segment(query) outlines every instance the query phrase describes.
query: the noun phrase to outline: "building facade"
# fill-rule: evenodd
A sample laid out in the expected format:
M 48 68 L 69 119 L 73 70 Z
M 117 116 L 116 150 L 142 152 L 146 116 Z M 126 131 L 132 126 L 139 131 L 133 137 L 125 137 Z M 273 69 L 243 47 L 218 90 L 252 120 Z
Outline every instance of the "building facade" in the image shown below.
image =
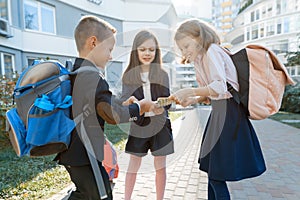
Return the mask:
M 177 88 L 176 89 L 184 88 L 197 87 L 196 77 L 194 67 L 192 64 L 184 64 L 186 65 L 178 64 L 174 64 L 174 65 L 176 69 L 176 84 Z
M 119 81 L 123 70 L 127 63 L 134 35 L 142 28 L 150 29 L 155 32 L 163 49 L 169 49 L 173 43 L 170 33 L 177 22 L 177 15 L 174 7 L 170 0 L 146 0 L 142 1 L 134 0 L 32 0 L 0 0 L 0 64 L 1 68 L 0 75 L 8 78 L 12 77 L 14 71 L 20 72 L 25 68 L 32 63 L 34 59 L 46 59 L 57 60 L 63 63 L 67 61 L 73 61 L 77 54 L 73 33 L 76 25 L 82 16 L 89 15 L 95 15 L 111 23 L 117 30 L 117 41 L 116 46 L 113 52 L 113 60 L 108 65 L 106 70 L 107 78 L 112 85 L 116 85 Z
M 300 0 L 248 0 L 240 13 L 239 13 L 234 21 L 234 29 L 226 35 L 226 40 L 230 42 L 232 46 L 232 50 L 236 51 L 248 44 L 259 44 L 267 47 L 274 51 L 279 57 L 283 63 L 286 63 L 286 52 L 295 52 L 299 51 L 300 39 Z M 300 76 L 300 66 L 291 67 L 287 67 L 291 76 Z
M 229 32 L 233 30 L 233 21 L 237 15 L 240 8 L 242 2 L 239 0 L 213 0 L 212 3 L 212 23 L 216 28 L 221 38 L 223 45 L 227 47 L 230 47 L 230 43 L 226 40 L 225 35 Z

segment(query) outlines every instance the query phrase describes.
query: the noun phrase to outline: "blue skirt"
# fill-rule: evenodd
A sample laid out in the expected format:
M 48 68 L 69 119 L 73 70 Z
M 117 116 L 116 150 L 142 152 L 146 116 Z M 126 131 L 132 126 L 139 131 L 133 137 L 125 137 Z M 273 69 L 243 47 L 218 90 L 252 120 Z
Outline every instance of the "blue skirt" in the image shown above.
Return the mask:
M 254 129 L 250 121 L 243 110 L 242 106 L 238 104 L 231 97 L 230 99 L 216 100 L 211 100 L 212 110 L 204 132 L 199 158 L 200 170 L 207 172 L 210 179 L 222 181 L 236 181 L 261 175 L 266 169 L 264 160 L 259 142 Z

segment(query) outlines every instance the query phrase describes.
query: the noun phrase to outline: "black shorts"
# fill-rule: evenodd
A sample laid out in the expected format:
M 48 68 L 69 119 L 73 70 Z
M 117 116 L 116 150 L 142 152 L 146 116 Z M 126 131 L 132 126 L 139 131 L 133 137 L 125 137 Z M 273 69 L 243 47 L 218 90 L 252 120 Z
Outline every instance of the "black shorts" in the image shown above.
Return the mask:
M 148 151 L 149 150 L 150 150 L 152 155 L 155 156 L 165 156 L 174 153 L 174 144 L 171 126 L 170 123 L 166 123 L 166 125 L 157 133 L 150 137 L 138 137 L 130 135 L 129 135 L 127 143 L 126 142 L 125 152 L 134 155 L 141 157 L 147 155 Z M 135 133 L 136 136 L 139 133 Z

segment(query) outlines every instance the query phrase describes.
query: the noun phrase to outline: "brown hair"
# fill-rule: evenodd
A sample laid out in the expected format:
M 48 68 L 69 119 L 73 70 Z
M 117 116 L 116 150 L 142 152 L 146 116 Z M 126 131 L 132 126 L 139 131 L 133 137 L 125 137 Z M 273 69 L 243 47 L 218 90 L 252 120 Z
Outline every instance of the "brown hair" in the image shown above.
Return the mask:
M 161 71 L 163 70 L 161 66 L 162 64 L 161 53 L 159 45 L 157 39 L 154 34 L 147 30 L 142 30 L 135 36 L 130 56 L 130 60 L 128 65 L 123 75 L 122 80 L 125 84 L 142 84 L 141 76 L 140 75 L 141 71 L 140 66 L 142 64 L 139 59 L 138 54 L 137 48 L 141 45 L 146 41 L 150 39 L 153 39 L 156 45 L 155 57 L 151 64 L 149 74 L 149 79 L 151 83 L 160 83 L 161 79 Z
M 74 35 L 77 48 L 78 51 L 82 50 L 86 41 L 89 37 L 94 36 L 100 41 L 102 41 L 110 37 L 115 33 L 116 33 L 116 30 L 112 25 L 105 21 L 95 16 L 88 15 L 83 17 L 78 24 L 75 29 Z
M 212 43 L 220 44 L 220 39 L 213 27 L 212 27 L 207 23 L 198 19 L 188 19 L 182 23 L 176 31 L 174 40 L 177 41 L 185 37 L 191 37 L 199 41 L 199 44 L 206 52 Z

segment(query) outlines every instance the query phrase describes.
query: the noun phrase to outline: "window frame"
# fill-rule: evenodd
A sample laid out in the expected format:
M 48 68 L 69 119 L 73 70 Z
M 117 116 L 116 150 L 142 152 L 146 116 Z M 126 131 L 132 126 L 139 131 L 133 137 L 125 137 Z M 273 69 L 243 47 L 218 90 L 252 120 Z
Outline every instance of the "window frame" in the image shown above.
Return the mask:
M 0 74 L 2 77 L 5 76 L 6 72 L 5 69 L 5 65 L 4 58 L 5 56 L 9 56 L 11 57 L 12 75 L 15 71 L 16 73 L 15 60 L 15 55 L 13 54 L 4 52 L 0 52 L 0 63 L 1 69 Z M 10 77 L 8 78 L 12 78 L 14 77 Z
M 23 7 L 23 12 L 24 10 L 23 17 L 23 22 L 24 28 L 26 31 L 43 33 L 47 34 L 56 35 L 57 32 L 56 27 L 56 10 L 55 6 L 37 1 L 29 0 L 24 0 Z M 38 26 L 37 30 L 28 28 L 26 28 L 25 8 L 25 6 L 26 4 L 37 8 L 37 17 L 38 23 L 37 21 Z M 43 26 L 42 10 L 43 8 L 52 11 L 53 21 L 53 32 L 48 32 L 43 30 Z
M 3 18 L 5 19 L 11 24 L 11 0 L 6 0 L 7 4 L 6 6 L 7 8 L 7 18 Z M 0 18 L 2 18 L 4 17 L 0 16 Z

